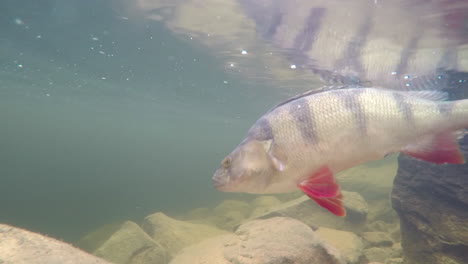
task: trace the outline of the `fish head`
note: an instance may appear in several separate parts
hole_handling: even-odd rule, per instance
[[[227,192],[238,192],[261,193],[262,188],[266,188],[271,181],[271,178],[278,172],[278,168],[282,170],[282,164],[275,163],[269,153],[271,141],[245,140],[238,147],[222,160],[221,164],[212,177],[212,182],[216,189]]]

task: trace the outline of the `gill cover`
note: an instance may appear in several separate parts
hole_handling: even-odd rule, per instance
[[[281,158],[285,159],[285,156],[280,153],[276,147],[274,150],[274,145],[272,140],[268,140],[264,141],[261,141],[264,150],[268,157],[270,163],[276,171],[282,171],[286,168],[285,167],[284,163]]]

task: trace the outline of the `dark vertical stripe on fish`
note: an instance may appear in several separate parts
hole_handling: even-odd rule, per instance
[[[319,8],[311,8],[308,16],[306,20],[303,28],[296,37],[294,41],[293,48],[297,50],[303,51],[307,51],[311,50],[313,44],[315,39],[316,34],[321,24],[322,17],[324,16],[326,9],[321,7]]]
[[[274,135],[273,134],[273,130],[269,121],[266,117],[261,117],[255,124],[249,132],[248,137],[253,139],[262,141],[263,140],[268,140],[273,139]]]
[[[414,118],[414,114],[410,103],[407,101],[405,96],[399,93],[394,93],[393,97],[395,101],[397,108],[402,114],[404,118],[404,120],[410,124],[415,124]]]
[[[315,124],[314,117],[308,102],[306,98],[300,98],[290,103],[287,109],[289,114],[292,118],[297,128],[300,132],[304,142],[311,143],[317,143],[317,134],[315,130]]]
[[[353,113],[357,128],[358,128],[362,135],[367,135],[367,119],[365,114],[364,109],[359,98],[361,94],[365,92],[364,90],[357,89],[352,91],[341,91],[338,95],[344,103],[346,109],[352,113]]]

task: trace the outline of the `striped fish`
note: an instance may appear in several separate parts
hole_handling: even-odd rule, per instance
[[[325,89],[321,92],[314,91],[293,97],[270,110],[264,115],[250,128],[245,139],[224,159],[212,178],[214,186],[221,191],[254,193],[258,194],[291,192],[299,189],[320,205],[336,215],[344,217],[345,211],[342,205],[342,195],[333,175],[341,171],[369,161],[381,159],[391,153],[399,152],[429,162],[441,164],[446,163],[460,164],[464,162],[457,141],[468,126],[468,100],[447,101],[447,94],[439,91],[403,91],[369,88],[353,88],[343,87],[339,89]]]

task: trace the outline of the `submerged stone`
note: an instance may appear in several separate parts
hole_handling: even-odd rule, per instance
[[[157,263],[167,263],[169,259],[165,249],[159,244],[153,240],[135,223],[127,220],[111,233],[104,237],[99,238],[100,243],[96,244],[96,248],[89,248],[90,252],[111,262],[117,264],[142,264],[149,260],[157,261]],[[87,242],[88,241],[95,237],[97,238],[96,234],[102,234],[102,231],[96,231],[86,237]],[[109,228],[103,227],[107,230]]]
[[[396,177],[392,197],[392,204],[400,218],[402,246],[405,258],[405,263],[412,264],[424,263],[429,264],[464,264],[468,262],[468,164],[458,165],[437,165],[418,160],[404,155],[400,155],[398,173]],[[468,158],[468,137],[465,137],[460,143],[463,155]]]
[[[224,215],[229,212],[234,211],[240,212],[242,214],[246,217],[247,216],[248,216],[252,208],[251,207],[247,202],[234,200],[225,200],[215,207],[213,211],[217,215]]]
[[[365,232],[361,235],[364,240],[367,246],[365,247],[389,247],[393,245],[393,241],[392,240],[388,234],[384,232]]]
[[[347,217],[338,217],[316,204],[316,203],[306,196],[301,197],[287,202],[272,208],[266,213],[255,217],[255,219],[265,219],[280,216],[293,218],[301,221],[314,229],[321,227],[326,227],[341,230],[357,232],[362,231],[365,227],[367,211],[367,204],[359,194],[350,192],[343,191],[343,202],[347,213]]]
[[[211,210],[208,208],[197,208],[192,210],[187,214],[187,218],[191,220],[197,220],[206,219],[210,216]]]
[[[364,250],[364,254],[367,260],[373,262],[371,261],[378,262],[385,262],[385,260],[391,258],[400,257],[399,252],[389,247],[379,248],[381,247],[373,247]]]
[[[347,264],[351,264],[360,263],[361,257],[363,253],[364,246],[362,240],[358,236],[351,232],[343,231],[321,227],[315,231],[316,235],[320,237],[325,243],[338,249],[340,253],[343,257]]]
[[[281,204],[281,201],[277,198],[274,196],[261,196],[256,198],[252,201],[253,208],[254,207],[272,207]]]
[[[304,264],[344,264],[339,251],[323,242],[308,226],[294,219],[282,217],[276,217],[268,219],[251,221],[240,226],[235,233],[208,239],[184,249],[169,264],[229,264],[233,263],[240,264],[281,264],[285,263]]]
[[[224,234],[228,233],[227,232],[212,226],[201,224],[195,224],[174,219],[160,212],[145,217],[142,226],[143,229],[150,237],[164,248],[165,248],[170,256],[174,256],[178,251],[185,247],[199,242],[207,238]]]
[[[110,264],[110,262],[91,255],[64,242],[36,233],[4,224],[0,224],[0,263],[5,264],[49,264],[53,263],[68,264],[73,264],[77,263],[84,264]]]

